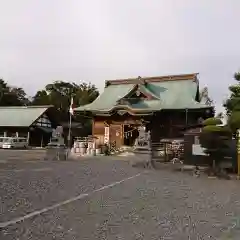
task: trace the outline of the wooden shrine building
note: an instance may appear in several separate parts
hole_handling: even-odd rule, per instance
[[[6,106],[0,107],[0,137],[26,137],[30,146],[39,147],[45,147],[49,142],[52,136],[53,130],[58,126],[62,126],[66,143],[67,143],[67,137],[69,129],[68,114],[62,113],[53,106],[51,104],[46,106]],[[82,127],[81,123],[77,122],[73,118],[71,129],[71,135],[75,136],[85,131],[81,131]]]
[[[53,106],[50,105],[46,106],[12,106],[0,107],[0,137],[26,137],[29,145],[38,147],[46,145],[51,137],[52,131],[57,125],[54,117],[55,113]]]
[[[151,136],[152,142],[157,142],[164,138],[182,138],[184,133],[183,130],[187,126],[197,124],[200,119],[204,119],[213,115],[213,110],[212,106],[208,105],[205,100],[200,98],[198,74],[187,74],[183,75],[178,75],[154,77],[148,77],[132,79],[112,80],[105,82],[105,88],[103,93],[93,102],[87,105],[76,108],[75,111],[93,118],[92,127],[92,134],[99,139],[99,143],[115,141],[117,147],[124,145],[132,145],[138,134],[137,127],[142,124],[146,125],[147,130],[151,130]]]

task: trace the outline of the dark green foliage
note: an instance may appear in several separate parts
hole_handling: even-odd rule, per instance
[[[240,72],[238,72],[234,74],[234,77],[236,81],[240,82]]]
[[[10,87],[3,79],[0,79],[0,106],[21,106],[28,105],[30,102],[24,90],[21,88],[14,87]]]
[[[213,132],[217,132],[221,131],[221,127],[212,125],[209,125],[205,126],[202,130],[202,132],[206,133]]]
[[[71,98],[72,96],[74,101],[74,106],[78,106],[87,104],[92,102],[98,97],[99,93],[95,86],[89,83],[90,84],[83,83],[79,84],[61,81],[55,81],[54,83],[46,85],[44,89],[37,92],[36,94],[33,98],[32,104],[35,105],[53,105],[58,109],[65,112],[68,112],[70,104]]]
[[[236,80],[236,84],[229,86],[230,96],[225,103],[224,106],[226,110],[228,117],[228,124],[235,136],[236,132],[236,130],[240,128],[240,72],[238,72],[234,74],[234,79]]]
[[[221,119],[212,117],[213,118],[209,118],[204,121],[203,120],[203,125],[207,126],[211,125],[215,125],[214,126],[222,124],[222,123]]]
[[[46,90],[39,90],[41,91],[37,91],[37,92],[33,98],[33,100],[31,104],[34,105],[51,105],[51,102],[48,94]]]
[[[238,72],[234,74],[234,79],[235,79],[237,83],[230,86],[229,85],[230,96],[224,104],[224,106],[228,115],[229,115],[229,120],[232,118],[239,117],[236,115],[231,115],[235,112],[239,112],[240,110],[240,73]],[[230,120],[235,123],[233,125],[234,128],[240,128],[240,122],[235,120],[235,119]],[[238,122],[238,126],[236,127],[236,123]]]
[[[90,83],[84,83],[78,84],[69,82],[61,81],[56,81],[53,83],[46,85],[44,89],[38,90],[34,97],[33,97],[32,101],[29,100],[25,92],[22,88],[15,87],[11,87],[2,79],[0,79],[0,106],[12,106],[35,105],[52,105],[61,111],[68,112],[72,96],[74,101],[74,106],[79,106],[87,104],[92,102],[98,97],[99,93],[96,87]]]
[[[94,101],[98,97],[99,93],[95,85],[88,83],[84,83],[78,84],[70,82],[60,81],[56,81],[50,84],[47,84],[44,89],[38,91],[32,99],[32,101],[29,100],[25,92],[22,88],[10,87],[4,80],[0,79],[0,106],[14,106],[37,105],[52,105],[55,107],[56,111],[55,117],[57,122],[60,121],[67,122],[69,119],[69,109],[71,101],[71,97],[73,97],[74,103],[74,107],[76,107],[90,103]],[[87,119],[82,116],[75,115],[73,119],[82,123],[87,133],[91,134],[91,119],[89,118]]]
[[[205,120],[205,126],[204,126],[200,135],[200,143],[203,148],[205,148],[205,152],[209,155],[209,160],[210,160],[209,164],[212,166],[213,162],[214,160],[217,166],[221,160],[222,161],[229,151],[229,141],[232,137],[232,133],[229,127],[227,126],[218,126],[216,125],[221,123],[221,120],[216,118],[212,118]],[[212,123],[216,123],[215,125]]]
[[[229,117],[228,122],[229,127],[231,128],[233,132],[237,132],[235,131],[240,128],[240,111],[233,111]]]
[[[56,81],[52,83],[45,86],[45,89],[38,91],[33,98],[32,105],[53,105],[58,111],[58,118],[64,121],[69,121],[69,109],[71,102],[71,97],[73,97],[74,105],[73,107],[77,107],[83,105],[88,104],[94,101],[98,97],[99,93],[95,85],[84,83],[78,84],[69,82],[61,81]],[[74,120],[82,123],[87,136],[90,135],[92,130],[91,123],[91,119],[75,114],[74,116]]]

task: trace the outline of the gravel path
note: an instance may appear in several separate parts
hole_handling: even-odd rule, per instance
[[[28,174],[24,173],[6,174],[4,182],[0,183],[1,208],[0,223],[30,212],[84,193],[90,194],[81,199],[48,211],[42,214],[2,229],[0,239],[45,239],[64,239],[68,240],[79,239],[177,239],[239,239],[240,233],[240,226],[237,221],[240,216],[240,183],[236,181],[229,181],[208,179],[204,177],[195,178],[185,173],[174,173],[168,170],[148,171],[130,167],[127,162],[103,160],[91,160],[81,162],[51,163],[47,165],[52,171],[33,172],[28,168]],[[95,191],[102,187],[140,173],[141,175],[112,186]],[[32,164],[32,169],[39,167],[46,167],[46,163]]]

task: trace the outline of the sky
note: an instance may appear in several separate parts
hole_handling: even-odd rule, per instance
[[[28,95],[32,95],[47,84],[57,80],[73,81],[77,83],[84,81],[94,83],[102,92],[105,80],[143,76],[157,76],[199,72],[200,87],[208,87],[210,96],[214,101],[217,111],[222,111],[222,103],[227,96],[229,84],[234,83],[233,76],[234,72],[240,71],[240,47],[239,14],[240,0],[84,0],[0,0],[0,76],[11,85],[23,87]]]

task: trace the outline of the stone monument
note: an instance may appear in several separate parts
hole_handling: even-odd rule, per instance
[[[139,135],[136,140],[134,146],[136,148],[142,147],[144,148],[148,148],[150,151],[150,143],[151,139],[150,135],[150,131],[146,132],[146,130],[144,126],[142,126],[138,128]]]
[[[57,126],[57,128],[53,130],[52,135],[52,139],[56,140],[54,141],[56,142],[60,145],[64,145],[63,131],[63,127],[61,126]]]
[[[134,159],[134,163],[131,165],[143,165],[144,168],[149,167],[147,168],[151,168],[152,166],[151,155],[151,138],[150,131],[146,132],[146,130],[145,126],[140,126],[138,129],[139,135],[135,141],[134,148],[133,146]]]

